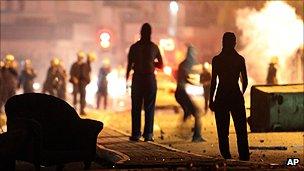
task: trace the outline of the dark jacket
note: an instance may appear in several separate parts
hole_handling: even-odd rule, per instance
[[[81,73],[81,67],[82,63],[80,64],[77,62],[76,62],[72,64],[70,71],[70,77],[71,77],[69,81],[73,84],[77,84],[78,83],[74,80],[77,79],[77,81],[79,81]]]
[[[85,62],[87,63],[83,63],[80,67],[80,75],[79,80],[80,78],[80,83],[85,85],[89,84],[91,80],[90,76],[91,70],[91,66],[90,62]]]
[[[20,78],[19,78],[21,86],[23,87],[24,93],[29,93],[34,91],[33,88],[34,79],[36,76],[36,74],[33,69],[29,69],[31,70],[22,70],[21,73]]]

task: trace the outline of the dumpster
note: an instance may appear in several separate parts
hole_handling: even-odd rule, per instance
[[[248,119],[248,123],[250,127],[251,132],[261,132],[284,131],[304,131],[304,84],[291,84],[287,85],[255,85],[251,87],[250,100],[251,100],[250,115]]]

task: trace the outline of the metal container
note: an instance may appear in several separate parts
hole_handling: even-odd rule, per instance
[[[248,119],[248,123],[252,132],[260,132],[283,131],[304,131],[304,84],[290,84],[288,85],[271,85],[273,86],[265,85],[258,85],[252,86],[250,96],[251,99],[250,116]]]

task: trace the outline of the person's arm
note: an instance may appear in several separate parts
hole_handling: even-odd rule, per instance
[[[128,80],[130,72],[133,66],[133,61],[132,61],[134,54],[133,46],[132,45],[129,51],[128,57],[128,61],[126,75],[126,80]]]
[[[159,49],[156,45],[157,49],[157,57],[156,55],[157,62],[154,63],[156,64],[154,64],[156,68],[162,69],[163,67],[163,62],[161,54]]]
[[[217,75],[215,61],[215,60],[213,57],[212,64],[212,71],[211,80],[210,93],[209,106],[212,111],[214,111],[214,100],[213,100],[216,87],[217,81],[216,82]]]
[[[247,71],[246,68],[245,59],[242,59],[241,68],[241,72],[242,80],[241,78],[242,84],[242,93],[244,94],[248,85]]]

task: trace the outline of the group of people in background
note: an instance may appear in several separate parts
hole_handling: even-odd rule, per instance
[[[81,51],[77,53],[77,61],[72,64],[70,71],[70,79],[68,79],[68,75],[61,60],[56,57],[50,61],[50,65],[47,71],[46,78],[43,84],[42,89],[42,93],[46,93],[55,96],[64,100],[66,100],[66,93],[67,81],[71,82],[73,86],[73,104],[76,110],[78,104],[80,104],[80,109],[79,113],[83,115],[85,114],[85,110],[86,103],[85,99],[86,93],[86,87],[91,81],[90,75],[91,71],[91,62],[96,59],[96,55],[93,53],[89,53],[87,54]],[[16,92],[19,88],[23,88],[23,93],[34,93],[34,79],[36,78],[37,74],[33,68],[32,63],[30,59],[26,59],[21,62],[22,69],[19,75],[18,68],[18,64],[13,55],[7,54],[4,60],[0,62],[0,106],[2,111],[2,107],[9,98],[16,94]],[[104,97],[105,105],[105,109],[107,105],[107,84],[106,75],[110,72],[110,68],[109,63],[102,65],[99,74],[97,100],[98,101],[97,106],[99,109],[99,102],[101,97]]]

